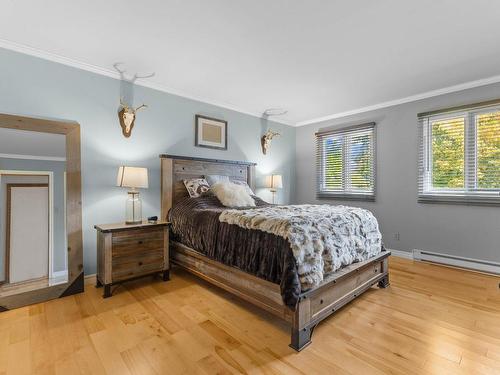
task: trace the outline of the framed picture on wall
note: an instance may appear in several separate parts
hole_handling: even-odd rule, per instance
[[[227,121],[212,118],[200,115],[195,115],[195,146],[217,149],[227,150]]]

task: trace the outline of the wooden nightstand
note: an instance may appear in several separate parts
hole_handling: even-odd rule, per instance
[[[162,221],[151,223],[144,221],[143,223],[130,225],[125,223],[98,225],[93,226],[97,231],[97,287],[104,286],[104,298],[111,297],[111,286],[129,280],[149,275],[162,273],[165,281],[169,280],[169,223]]]

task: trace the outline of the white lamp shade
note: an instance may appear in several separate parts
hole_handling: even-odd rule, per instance
[[[118,171],[117,180],[117,186],[121,187],[140,188],[148,188],[148,172],[147,168],[136,167],[120,166]]]
[[[272,175],[271,184],[273,189],[274,188],[281,188],[283,187],[282,180],[282,176],[280,175]]]

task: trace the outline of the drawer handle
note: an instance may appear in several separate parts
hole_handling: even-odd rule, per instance
[[[138,262],[138,265],[141,266],[143,265],[143,262]]]
[[[139,240],[138,243],[139,244],[141,245],[145,242],[143,240]]]

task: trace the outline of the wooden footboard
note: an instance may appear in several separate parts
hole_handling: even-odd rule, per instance
[[[388,264],[388,258],[391,252],[383,251],[382,253],[366,261],[359,263],[355,263],[340,270],[334,274],[318,287],[303,293],[301,296],[295,312],[292,324],[292,336],[290,346],[296,350],[299,351],[311,343],[311,338],[313,331],[317,324],[338,310],[343,306],[357,297],[378,282],[379,287],[385,288],[389,285]]]
[[[301,294],[295,312],[283,304],[279,285],[278,285],[208,258],[190,248],[171,240],[171,258],[172,262],[205,280],[230,292],[253,304],[262,308],[291,323],[291,347],[297,351],[301,350],[311,343],[312,332],[318,323],[361,294],[377,282],[381,288],[389,285],[388,266],[388,259],[390,252],[386,251],[364,262],[353,264],[342,269],[335,273],[319,286]]]

